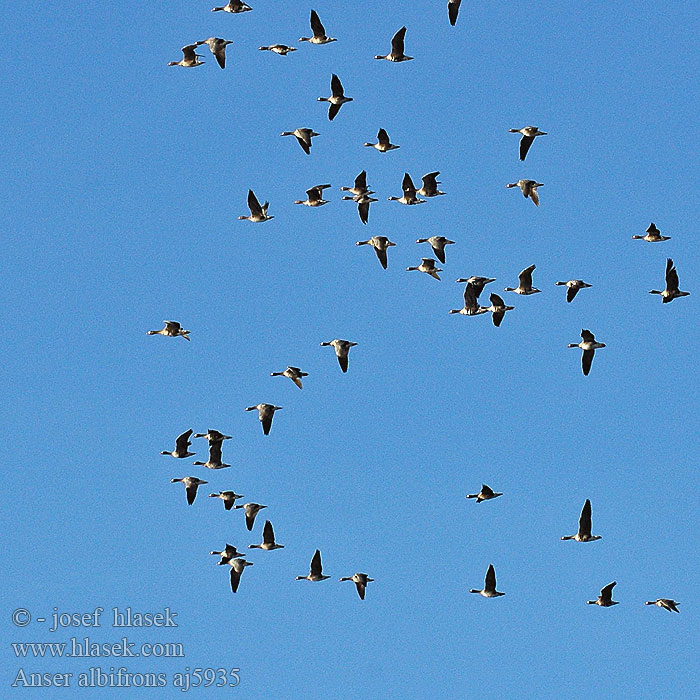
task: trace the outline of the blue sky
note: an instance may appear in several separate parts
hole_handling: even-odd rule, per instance
[[[211,14],[209,0],[154,4],[126,0],[96,9],[93,3],[5,4],[5,43],[13,57],[2,65],[8,107],[0,152],[4,155],[5,249],[2,267],[7,506],[0,515],[6,542],[3,685],[7,689],[18,670],[79,672],[92,665],[172,674],[186,667],[240,667],[240,697],[291,698],[655,698],[689,697],[697,679],[697,411],[700,269],[697,241],[697,9],[685,4],[636,4],[462,3],[458,25],[449,27],[445,2],[314,3],[333,45],[296,44],[308,31],[309,4],[256,0],[245,15]],[[185,659],[17,660],[9,641],[118,640],[124,633],[108,626],[50,632],[38,622],[20,630],[9,623],[12,610],[90,612],[97,606],[178,612],[177,630],[132,630],[131,642],[182,642]],[[515,308],[496,329],[488,317],[449,316],[463,301],[459,276],[495,276],[484,295],[516,284],[518,271],[534,262],[537,296],[502,295]],[[160,454],[183,430],[213,427],[233,436],[223,447],[228,469],[215,473]],[[258,542],[267,516],[284,550],[252,552],[237,595],[209,550]],[[437,169],[446,195],[412,208],[390,202],[407,170],[415,180]],[[168,68],[184,45],[210,36],[232,39],[224,72],[204,46],[204,67]],[[441,282],[405,269],[430,252],[415,239],[440,234],[452,238]],[[366,227],[338,190],[364,168],[378,199]],[[206,493],[230,488],[267,507],[249,534],[240,511],[227,511]],[[666,257],[674,258],[686,297],[664,305],[647,291],[663,286]],[[329,124],[323,103],[334,72],[354,100]],[[583,378],[576,343],[583,327],[607,344]],[[594,544],[567,543],[586,497],[592,500]],[[373,61],[404,23],[409,63]],[[272,222],[242,223],[248,187],[269,203]],[[522,164],[511,128],[528,124],[544,129]],[[370,249],[353,245],[375,234],[395,240],[385,272]],[[503,186],[521,177],[542,181],[540,208]],[[191,330],[192,343],[145,334],[167,317]],[[467,593],[480,585],[491,562],[505,597],[489,600]],[[281,405],[268,438],[247,406],[261,402]],[[355,340],[346,376],[321,340]],[[191,508],[173,478],[190,474],[209,481]],[[280,132],[303,126],[320,131],[309,156]],[[332,183],[321,209],[293,206],[310,185]],[[384,155],[361,146],[383,126],[400,149]],[[320,547],[328,582],[296,582]],[[375,578],[362,603],[351,584],[336,580],[359,570]],[[172,697],[173,690],[92,691],[95,697]],[[287,379],[269,377],[291,363],[310,373],[301,392]],[[611,580],[617,580],[614,609],[585,606]],[[555,282],[572,278],[592,283],[569,305]],[[484,481],[505,496],[479,505],[464,498]],[[630,240],[652,221],[672,240],[656,244]],[[72,698],[74,690],[9,690],[10,697]],[[659,596],[681,601],[680,616],[642,604]],[[256,48],[276,41],[300,48],[285,58]],[[190,691],[217,698],[220,689]],[[207,447],[194,440],[198,460]]]

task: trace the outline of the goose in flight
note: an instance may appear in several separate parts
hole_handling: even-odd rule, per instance
[[[372,197],[367,194],[360,194],[362,195],[344,196],[342,200],[354,200],[357,204],[358,210],[358,214],[362,223],[367,224],[369,216],[370,203],[379,201],[377,199]]]
[[[679,290],[679,278],[674,264],[672,259],[668,257],[666,265],[665,279],[666,285],[664,291],[654,290],[650,290],[649,294],[659,294],[662,298],[662,303],[668,303],[679,297],[687,296],[691,293]]]
[[[217,441],[209,441],[209,454],[207,462],[196,461],[192,464],[199,466],[203,466],[209,469],[221,469],[230,467],[231,465],[222,462],[222,450],[223,440]]]
[[[495,281],[495,278],[488,278],[481,276],[472,276],[468,278],[460,278],[455,281],[458,283],[465,283],[472,286],[477,299],[482,292],[485,285],[494,281]]]
[[[225,69],[226,57],[226,46],[234,42],[215,37],[210,37],[210,38],[197,42],[196,46],[207,44],[211,52],[215,57],[221,69]]]
[[[220,556],[220,560],[216,565],[225,565],[229,563],[232,559],[240,557],[244,557],[244,553],[238,552],[235,546],[229,544],[225,544],[225,550],[219,551],[214,550],[209,552],[210,555],[216,555]]]
[[[539,186],[543,186],[543,183],[539,183],[534,180],[521,179],[514,183],[506,184],[506,188],[520,187],[522,193],[525,198],[530,198],[536,206],[539,206],[539,197],[537,189]]]
[[[425,273],[438,280],[441,279],[438,273],[442,271],[442,269],[436,267],[435,260],[430,258],[422,258],[422,263],[418,266],[407,267],[406,270],[409,271],[420,271]]]
[[[488,598],[502,596],[506,593],[496,591],[496,577],[494,568],[491,563],[486,571],[484,588],[482,590],[470,589],[470,593],[477,593]]]
[[[387,60],[393,62],[400,62],[412,60],[414,58],[404,54],[404,40],[406,32],[406,27],[404,26],[396,32],[391,41],[391,52],[386,55],[375,55],[374,58]]]
[[[269,376],[282,376],[287,377],[292,380],[299,389],[303,389],[301,378],[308,376],[308,373],[304,372],[298,367],[289,366],[282,372],[272,372]]]
[[[583,350],[582,359],[582,369],[585,376],[589,374],[596,349],[607,347],[604,343],[597,343],[593,334],[588,330],[582,329],[581,334],[582,341],[577,344],[570,344],[566,347],[573,348],[580,348]]]
[[[219,11],[223,11],[231,13],[240,13],[253,10],[253,8],[248,5],[240,0],[229,0],[226,6],[219,7],[215,7],[210,11],[214,12]]]
[[[449,21],[452,26],[455,26],[457,21],[460,5],[462,0],[448,0],[448,6],[447,4],[448,11],[448,15]]]
[[[506,305],[503,300],[499,295],[492,293],[489,298],[491,303],[490,307],[481,307],[486,311],[492,313],[492,321],[495,327],[499,327],[504,317],[506,312],[514,309],[514,307]]]
[[[445,264],[445,246],[456,242],[450,240],[443,236],[431,236],[433,237],[417,239],[416,243],[429,243],[435,256],[441,263]]]
[[[249,188],[247,202],[250,212],[250,216],[244,216],[242,215],[237,218],[240,220],[248,220],[255,223],[267,221],[272,219],[275,217],[267,215],[269,204],[266,200],[262,206],[259,202],[253,191]]]
[[[483,289],[483,286],[488,282],[487,278],[473,278],[478,281],[472,282],[471,278],[457,281],[467,281],[464,292],[464,305],[462,309],[453,309],[448,313],[453,314],[457,313],[470,316],[479,315],[487,312],[486,308],[480,306],[478,302],[478,298]],[[483,282],[478,280],[484,280]]]
[[[400,148],[400,146],[391,143],[388,135],[385,129],[380,128],[377,135],[378,142],[376,144],[367,142],[363,143],[365,147],[373,147],[381,153]]]
[[[612,601],[612,591],[616,584],[615,581],[601,588],[600,594],[596,600],[591,600],[587,601],[587,604],[593,604],[605,607],[609,607],[618,604],[620,601]]]
[[[306,191],[307,196],[307,200],[295,200],[294,203],[299,205],[303,205],[311,207],[319,207],[329,202],[323,199],[323,190],[332,186],[329,184],[325,184],[323,185],[318,185],[311,188]]]
[[[312,137],[316,137],[320,134],[309,128],[298,128],[293,131],[286,131],[281,133],[282,136],[288,136],[290,135],[295,136],[301,148],[307,155],[310,154],[310,149],[312,145]]]
[[[181,336],[190,341],[189,334],[192,331],[182,329],[179,322],[166,320],[162,322],[166,325],[160,330],[151,330],[146,333],[149,335],[153,335],[157,334],[169,337],[176,337]]]
[[[296,580],[321,581],[331,577],[322,574],[322,566],[320,550],[317,549],[314,554],[311,561],[309,574],[305,576],[297,576]]]
[[[500,496],[504,494],[500,492],[494,492],[487,484],[482,484],[480,492],[476,494],[469,494],[465,497],[468,499],[476,499],[476,503],[480,503],[482,501],[489,500]]]
[[[213,429],[209,429],[207,433],[203,434],[195,434],[194,437],[197,438],[206,438],[210,443],[215,442],[220,442],[227,439],[231,439],[231,436],[225,435],[217,430]]]
[[[397,245],[384,236],[374,236],[365,241],[359,241],[355,244],[358,246],[363,245],[369,245],[373,247],[381,265],[385,269],[387,269],[387,248]]]
[[[439,191],[437,185],[442,184],[435,179],[440,174],[439,170],[434,172],[428,173],[422,177],[422,187],[417,192],[418,195],[426,197],[433,197],[446,194],[445,192]]]
[[[401,197],[396,197],[392,196],[388,197],[388,200],[393,201],[397,201],[402,204],[407,205],[413,205],[423,203],[427,200],[417,198],[417,191],[409,174],[405,173],[402,182],[402,189],[403,193]]]
[[[331,97],[318,97],[317,101],[329,102],[328,120],[332,121],[338,113],[342,105],[353,100],[353,98],[345,96],[342,84],[339,78],[336,74],[332,74],[330,86],[331,86]]]
[[[197,494],[197,490],[200,485],[206,484],[209,482],[201,480],[196,477],[188,476],[183,478],[173,478],[170,483],[182,482],[185,485],[187,501],[189,505],[193,505]]]
[[[575,297],[580,289],[586,288],[590,288],[592,285],[584,282],[583,280],[571,280],[567,281],[558,281],[554,284],[557,286],[567,286],[567,295],[566,299],[568,303],[572,302]]]
[[[367,175],[365,169],[356,176],[352,187],[347,187],[345,186],[339,188],[342,191],[348,192],[353,196],[349,198],[358,201],[354,198],[366,195],[374,194],[367,185],[366,178]]]
[[[265,403],[260,403],[260,404],[248,407],[244,410],[249,411],[257,410],[259,415],[259,420],[262,425],[264,435],[269,435],[275,411],[283,409],[283,407]]]
[[[236,500],[245,497],[242,495],[236,494],[235,491],[229,490],[224,491],[220,491],[219,493],[210,493],[208,497],[220,498],[223,502],[226,510],[231,510],[234,505]]]
[[[365,600],[365,593],[366,587],[368,583],[374,581],[374,579],[370,578],[367,574],[363,573],[356,573],[349,577],[343,577],[338,580],[343,581],[350,581],[354,582],[359,596],[361,600]]]
[[[509,133],[519,133],[523,136],[520,141],[520,160],[523,162],[536,136],[545,135],[548,133],[540,131],[538,127],[532,126],[526,126],[520,129],[509,129]]]
[[[677,607],[680,603],[671,599],[660,598],[653,601],[646,601],[644,605],[655,605],[666,610],[674,612],[679,613]]]
[[[504,291],[509,291],[524,295],[529,295],[542,292],[540,290],[532,286],[532,272],[537,268],[534,264],[522,270],[518,275],[519,283],[518,287],[514,288],[508,287],[504,288]]]
[[[243,572],[247,566],[253,565],[253,562],[249,562],[242,558],[236,558],[227,562],[231,568],[230,575],[231,589],[233,593],[237,592],[241,577]]]
[[[259,511],[267,507],[268,506],[255,503],[248,503],[241,505],[235,505],[233,509],[244,509],[246,525],[248,531],[252,531],[255,519]]]
[[[666,236],[661,235],[659,230],[652,221],[649,226],[646,230],[646,234],[644,236],[638,235],[633,235],[631,239],[639,239],[644,240],[648,242],[659,242],[668,240],[672,237]]]
[[[589,499],[586,499],[580,514],[578,532],[574,535],[561,537],[561,540],[573,540],[579,542],[587,542],[601,539],[601,536],[591,534],[591,530],[592,526],[591,521],[591,503]]]
[[[179,459],[188,457],[197,454],[188,451],[188,447],[192,444],[189,439],[193,431],[190,429],[180,435],[176,438],[176,443],[174,451],[161,451],[161,455],[168,455]]]
[[[204,64],[206,62],[198,60],[203,57],[195,52],[198,45],[198,43],[193,44],[182,47],[183,59],[177,62],[169,62],[168,65],[171,66],[194,67]]]
[[[283,44],[275,44],[268,46],[262,46],[258,49],[262,51],[264,50],[273,52],[279,55],[286,56],[290,52],[297,51],[297,49]]]
[[[330,346],[334,348],[341,370],[345,373],[348,369],[348,356],[350,348],[358,345],[358,343],[339,339],[335,339],[331,341],[320,343],[320,346]]]
[[[260,544],[253,544],[249,545],[249,548],[257,548],[269,551],[280,548],[284,548],[284,545],[278,544],[275,541],[273,526],[269,520],[266,520],[263,530],[263,542]]]
[[[312,9],[310,15],[310,25],[313,33],[313,37],[301,37],[299,41],[305,41],[314,44],[325,44],[336,41],[338,40],[335,38],[328,37],[316,11]]]

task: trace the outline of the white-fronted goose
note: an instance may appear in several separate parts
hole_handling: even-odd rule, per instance
[[[679,280],[677,272],[672,259],[668,257],[666,265],[665,279],[666,285],[664,291],[654,290],[650,290],[649,294],[659,294],[662,298],[662,303],[668,303],[679,297],[687,296],[691,293],[679,290]]]
[[[567,295],[566,299],[568,303],[572,302],[575,297],[580,289],[589,288],[593,285],[586,283],[582,280],[570,280],[568,281],[558,281],[554,284],[557,286],[567,286]]]
[[[220,442],[227,439],[231,439],[231,436],[225,435],[217,430],[213,429],[209,429],[207,433],[203,434],[195,434],[194,437],[197,438],[206,438],[210,443],[215,442]]]
[[[504,291],[508,291],[523,295],[529,295],[542,292],[540,290],[532,286],[532,272],[537,268],[534,264],[520,271],[518,278],[519,280],[519,286],[515,288],[508,287],[504,288]]]
[[[671,599],[660,598],[653,601],[646,601],[644,605],[655,605],[659,607],[667,610],[673,612],[679,613],[677,607],[680,603]]]
[[[157,334],[169,337],[177,337],[181,336],[190,342],[189,334],[191,331],[183,329],[179,322],[166,320],[162,322],[166,325],[160,330],[151,330],[146,333],[149,335],[153,335]]]
[[[334,348],[341,370],[345,373],[348,369],[348,356],[350,348],[358,345],[358,343],[340,339],[335,339],[328,342],[321,342],[320,346],[330,346]]]
[[[648,242],[659,242],[668,240],[672,237],[666,236],[661,235],[659,230],[652,221],[649,226],[646,230],[646,234],[644,236],[638,235],[633,235],[631,239],[639,239],[644,240]]]
[[[304,372],[298,367],[289,366],[282,372],[272,372],[269,376],[282,376],[287,377],[292,380],[297,387],[301,389],[303,388],[301,378],[308,376],[308,373]]]
[[[452,26],[455,26],[458,16],[460,5],[462,0],[448,0],[448,6],[447,4],[448,11],[448,15],[449,21]]]
[[[278,544],[275,541],[273,526],[269,520],[266,520],[263,530],[263,542],[260,544],[253,544],[249,545],[249,548],[257,548],[269,551],[280,548],[284,548],[284,545]]]
[[[417,191],[409,174],[405,172],[402,182],[402,189],[403,193],[401,197],[396,197],[392,196],[388,197],[388,200],[393,201],[397,201],[402,204],[407,205],[413,205],[423,203],[426,201],[417,197]]]
[[[236,547],[230,544],[226,544],[225,549],[221,551],[214,550],[209,552],[210,555],[216,555],[220,556],[220,560],[216,565],[225,565],[229,563],[232,559],[239,557],[244,557],[244,553],[238,552]]]
[[[506,188],[520,187],[522,193],[525,198],[530,198],[536,206],[539,206],[539,197],[537,189],[539,186],[543,186],[543,183],[539,183],[534,180],[529,180],[521,179],[514,183],[506,184]]]
[[[196,461],[192,464],[199,466],[203,466],[209,469],[222,469],[230,467],[232,465],[223,463],[222,458],[222,450],[223,440],[218,441],[209,441],[209,454],[207,462]]]
[[[221,69],[225,69],[226,57],[226,46],[234,42],[215,37],[210,37],[210,38],[197,42],[197,47],[206,43],[209,47],[211,52],[215,57]]]
[[[377,135],[378,142],[376,144],[367,142],[363,143],[365,147],[373,147],[381,153],[400,148],[399,145],[392,144],[385,129],[380,128]]]
[[[339,111],[342,105],[353,100],[353,98],[345,96],[342,84],[339,78],[336,74],[332,74],[331,82],[330,84],[332,93],[330,97],[318,97],[317,101],[330,102],[328,114],[329,121],[333,120]]]
[[[446,194],[445,192],[439,191],[437,185],[442,184],[435,179],[440,174],[439,170],[434,172],[428,173],[422,177],[422,187],[417,192],[418,195],[426,197],[433,197]]]
[[[320,20],[316,11],[312,9],[310,15],[310,25],[313,33],[313,37],[301,37],[299,41],[305,41],[314,44],[324,44],[336,41],[338,40],[336,38],[332,38],[327,36],[323,25]]]
[[[391,41],[391,52],[386,55],[375,55],[374,58],[387,60],[393,62],[401,62],[411,60],[414,58],[404,54],[404,42],[406,31],[406,27],[404,26],[396,32]]]
[[[591,520],[591,503],[589,499],[586,499],[580,514],[578,532],[574,535],[561,537],[561,540],[573,540],[579,542],[587,542],[601,539],[601,536],[591,534],[592,525]]]
[[[263,46],[259,47],[259,50],[264,50],[273,52],[279,55],[286,56],[290,52],[297,51],[297,49],[283,44],[275,44],[268,46]]]
[[[332,186],[329,184],[325,184],[323,185],[318,185],[311,188],[306,191],[307,196],[307,200],[295,200],[294,203],[299,205],[303,205],[311,207],[319,207],[329,202],[323,199],[323,190]]]
[[[480,315],[486,313],[487,309],[479,305],[478,298],[483,288],[484,284],[491,280],[484,278],[474,278],[477,282],[472,282],[471,278],[466,280],[459,280],[467,282],[464,292],[464,304],[462,309],[454,309],[450,310],[449,314],[458,314],[471,316]],[[485,280],[483,283],[478,280]]]
[[[240,13],[253,10],[253,8],[248,5],[240,0],[229,0],[226,6],[219,7],[215,7],[211,10],[212,12],[219,11],[223,11],[231,13]]]
[[[248,217],[242,215],[237,218],[240,220],[248,220],[255,223],[267,221],[273,219],[274,217],[267,214],[269,202],[265,202],[261,206],[252,189],[249,189],[247,201],[251,213]]]
[[[281,410],[283,407],[265,403],[261,403],[257,405],[248,407],[244,410],[249,411],[257,410],[259,415],[259,421],[261,422],[264,435],[269,435],[274,414],[277,410]]]
[[[363,224],[367,224],[369,215],[370,203],[379,201],[368,194],[364,194],[351,196],[344,196],[342,200],[352,200],[356,202],[360,219]]]
[[[411,266],[406,268],[406,271],[420,271],[425,273],[438,280],[441,279],[438,273],[442,271],[442,269],[436,267],[435,260],[430,258],[422,258],[422,263],[418,266]]]
[[[192,444],[189,439],[192,434],[193,430],[189,429],[177,437],[174,451],[161,451],[161,455],[168,455],[179,459],[188,457],[197,454],[188,451],[188,447]]]
[[[237,500],[245,496],[238,494],[231,490],[227,490],[225,491],[221,491],[218,493],[210,493],[208,497],[220,498],[223,502],[226,510],[231,510]]]
[[[204,64],[205,62],[199,59],[203,57],[195,52],[198,45],[198,43],[193,44],[182,47],[183,59],[177,62],[169,62],[168,66],[195,67]]]
[[[502,596],[506,593],[496,591],[496,577],[494,568],[491,563],[486,571],[484,588],[480,590],[474,589],[470,589],[470,593],[477,593],[488,598]]]
[[[384,269],[387,269],[387,248],[397,245],[384,236],[374,236],[365,241],[359,241],[355,244],[358,246],[363,245],[371,245],[374,249],[378,259]]]
[[[366,171],[362,170],[356,177],[352,187],[340,187],[340,190],[348,192],[352,195],[351,199],[358,201],[354,198],[364,195],[374,194],[372,193],[367,185],[366,178]]]
[[[615,581],[601,588],[600,594],[596,600],[592,600],[587,601],[587,604],[593,604],[605,607],[609,607],[617,604],[620,602],[612,600],[612,591],[616,584]]]
[[[445,246],[449,244],[454,244],[455,242],[450,240],[443,236],[431,236],[433,237],[417,239],[416,243],[429,243],[436,257],[441,263],[445,264]]]
[[[268,506],[250,502],[242,505],[235,505],[234,509],[244,509],[245,515],[246,526],[249,531],[252,531],[255,519],[259,511],[267,507]]]
[[[236,593],[240,582],[241,575],[247,566],[253,565],[253,562],[249,562],[242,558],[235,558],[228,562],[231,568],[230,575],[231,589],[233,593]]]
[[[282,136],[288,136],[290,135],[295,136],[301,148],[307,155],[310,154],[310,149],[312,145],[312,137],[316,137],[320,134],[309,128],[298,128],[293,131],[286,131],[281,133]]]
[[[189,505],[193,504],[197,494],[197,490],[200,485],[206,484],[209,482],[201,480],[196,477],[188,476],[183,478],[173,478],[170,483],[182,482],[185,485],[187,501]]]
[[[488,312],[492,312],[492,321],[495,327],[499,327],[504,317],[506,312],[514,309],[513,306],[506,305],[501,297],[495,293],[491,293],[489,298],[491,303],[490,307],[482,307]]]
[[[489,500],[504,495],[500,492],[494,492],[490,487],[485,484],[482,484],[480,492],[476,494],[470,494],[466,495],[466,499],[476,499],[476,502],[479,503],[485,500]]]
[[[297,576],[296,580],[321,581],[331,577],[322,574],[322,566],[320,550],[317,549],[314,554],[311,561],[309,574],[305,576]]]
[[[338,580],[341,581],[350,581],[354,582],[359,596],[361,600],[365,600],[365,591],[368,583],[375,580],[371,578],[366,574],[357,572],[350,577],[343,577]]]
[[[545,135],[548,133],[540,131],[538,127],[532,126],[527,126],[520,129],[509,129],[509,133],[518,133],[522,134],[519,151],[521,161],[524,161],[529,149],[533,142],[536,136]]]
[[[595,341],[594,334],[589,331],[591,330],[582,329],[581,334],[582,341],[577,344],[569,344],[567,348],[580,348],[583,350],[582,359],[582,369],[585,376],[589,374],[596,348],[597,349],[606,347],[605,343],[599,343]]]

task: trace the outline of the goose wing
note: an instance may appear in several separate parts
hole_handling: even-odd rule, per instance
[[[354,181],[354,188],[361,190],[367,190],[366,177],[366,171],[364,170],[358,174]]]
[[[455,26],[458,16],[461,0],[448,0],[448,13],[449,21],[452,26]]]
[[[195,483],[186,485],[186,494],[188,505],[192,505],[196,497],[198,485],[199,484]]]
[[[387,133],[384,128],[380,128],[377,135],[378,143],[382,145],[386,146],[390,145],[390,141]]]
[[[402,190],[405,195],[411,197],[415,197],[416,193],[416,189],[410,176],[407,172],[406,172],[402,181]]]
[[[519,150],[520,160],[524,161],[529,149],[532,144],[534,140],[534,136],[527,136],[523,135],[520,141],[520,146]]]
[[[595,351],[591,349],[592,350],[584,350],[582,356],[582,368],[584,376],[588,376],[590,371]]]
[[[342,105],[340,104],[332,103],[329,105],[328,116],[329,121],[332,121],[339,112]]]
[[[191,444],[189,439],[192,434],[193,430],[191,429],[179,435],[176,439],[176,444],[175,451],[179,453],[186,453],[188,448]]]
[[[668,258],[667,260],[665,277],[667,290],[671,291],[679,289],[679,280],[677,272],[672,259]]]
[[[233,593],[236,593],[239,585],[241,576],[242,570],[238,570],[236,566],[230,566],[230,575],[231,589]]]
[[[344,90],[341,82],[339,78],[336,74],[333,74],[331,80],[331,92],[334,97],[344,97]]]
[[[319,17],[315,10],[311,10],[310,17],[310,24],[314,37],[321,38],[326,36],[325,29],[321,22]]]
[[[273,527],[270,521],[266,520],[263,531],[263,543],[265,544],[274,545],[275,541]]]
[[[387,259],[387,248],[383,247],[373,246],[377,256],[383,268],[387,269],[388,260]],[[369,204],[367,204],[367,208],[369,208]]]
[[[572,302],[579,290],[579,286],[571,286],[567,288],[567,301],[568,303]]]
[[[199,44],[193,44],[182,47],[183,57],[185,61],[192,62],[196,61],[196,49]]]
[[[180,322],[164,320],[165,328],[166,331],[174,335],[178,335],[181,328]]]
[[[267,409],[260,415],[264,434],[269,435],[271,428],[274,412],[273,410]]]
[[[487,485],[486,484],[482,484],[481,491],[483,495],[487,497],[492,496],[494,495],[494,491]]]
[[[310,566],[310,572],[312,576],[316,577],[322,575],[322,568],[321,555],[320,550],[317,549],[314,554],[311,561]]]
[[[209,443],[209,462],[212,464],[222,464],[222,447],[223,441],[215,441]]]
[[[580,335],[584,343],[585,342],[595,342],[595,338],[593,333],[590,330],[582,329]]]
[[[393,55],[402,56],[404,55],[404,41],[406,30],[405,26],[398,30],[392,38],[391,42],[392,50],[391,52]]]
[[[532,273],[536,267],[535,265],[532,265],[527,268],[521,271],[518,277],[519,281],[521,287],[527,289],[532,287]]]
[[[615,581],[605,586],[601,589],[600,596],[602,601],[608,603],[612,601],[612,591],[616,584]]]
[[[539,206],[539,196],[538,191],[536,186],[531,185],[529,189],[529,196],[533,202],[536,206]]]
[[[496,579],[495,570],[492,564],[490,564],[487,570],[485,578],[485,583],[484,590],[489,591],[496,591]]]
[[[359,596],[361,600],[365,599],[366,582],[362,580],[357,580],[354,582]]]
[[[249,189],[247,203],[252,215],[259,216],[263,216],[263,210],[259,202],[252,189]]]
[[[580,537],[585,537],[590,538],[591,534],[592,524],[591,512],[592,512],[590,499],[586,499],[581,512],[579,520],[579,529],[578,533]]]
[[[358,202],[358,213],[362,223],[367,225],[369,215],[369,211],[371,200],[365,198]],[[383,263],[385,269],[387,264]],[[386,259],[386,251],[384,255]],[[378,256],[380,251],[377,251]]]
[[[252,531],[255,519],[259,509],[254,507],[250,504],[245,504],[245,512],[246,526],[249,531]]]

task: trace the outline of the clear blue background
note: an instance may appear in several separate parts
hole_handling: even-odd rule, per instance
[[[698,310],[698,10],[685,3],[462,3],[458,25],[449,27],[445,2],[315,2],[333,45],[297,44],[309,32],[307,3],[251,0],[255,11],[240,15],[209,12],[212,1],[3,3],[4,174],[2,382],[5,408],[3,697],[77,698],[78,690],[10,690],[16,670],[80,672],[91,666],[172,673],[197,666],[241,667],[240,698],[682,698],[697,689]],[[16,660],[8,641],[118,640],[121,630],[13,628],[9,612],[21,605],[38,617],[55,611],[90,612],[97,606],[178,611],[178,630],[132,630],[130,640],[182,642],[186,659]],[[449,316],[462,302],[457,276],[496,276],[484,295],[515,284],[519,270],[534,262],[536,297],[503,296],[516,307],[497,330],[488,317]],[[224,456],[232,468],[215,473],[159,454],[189,427],[227,431]],[[209,550],[258,542],[266,515],[285,550],[252,552],[237,595]],[[437,169],[446,195],[414,208],[388,202],[408,170],[415,179]],[[196,69],[169,68],[182,46],[210,35],[231,39],[224,72],[204,46],[206,64]],[[430,252],[415,239],[441,234],[452,237],[442,282],[405,269]],[[379,198],[365,227],[338,189],[364,168]],[[240,511],[227,511],[206,493],[229,487],[268,507],[248,534]],[[666,256],[674,257],[687,298],[665,305],[647,290],[662,287]],[[354,100],[329,124],[323,103],[334,71]],[[583,378],[576,343],[583,327],[607,344]],[[410,63],[372,61],[403,23]],[[584,499],[592,499],[594,544],[559,541],[574,532]],[[270,204],[270,223],[239,222],[249,187]],[[504,597],[493,601],[469,594],[493,561]],[[309,186],[329,182],[331,203],[317,210],[292,205]],[[245,407],[260,401],[281,405],[268,438]],[[346,376],[322,342],[337,337],[356,341]],[[370,249],[353,245],[375,234],[395,240],[385,272]],[[192,330],[192,342],[145,335],[166,317]],[[523,177],[542,181],[540,208],[503,185]],[[523,165],[512,128],[528,124],[543,128]],[[176,697],[170,690],[83,690],[84,697]],[[320,131],[309,156],[280,132],[302,126]],[[331,581],[297,582],[318,547]],[[361,146],[383,126],[400,149],[385,155]],[[580,277],[594,285],[569,304],[554,281]],[[364,603],[341,577],[357,570],[375,577]],[[612,579],[620,605],[608,610],[584,604]],[[302,390],[268,374],[289,364],[310,372]],[[208,480],[191,508],[175,478],[189,474]],[[484,481],[505,496],[479,505],[464,498]],[[630,240],[652,221],[672,240],[657,244]],[[659,596],[681,600],[680,616],[642,604]],[[256,49],[276,41],[299,47],[286,58]],[[230,692],[213,688],[191,693],[214,698]],[[194,441],[198,459],[207,445]]]

